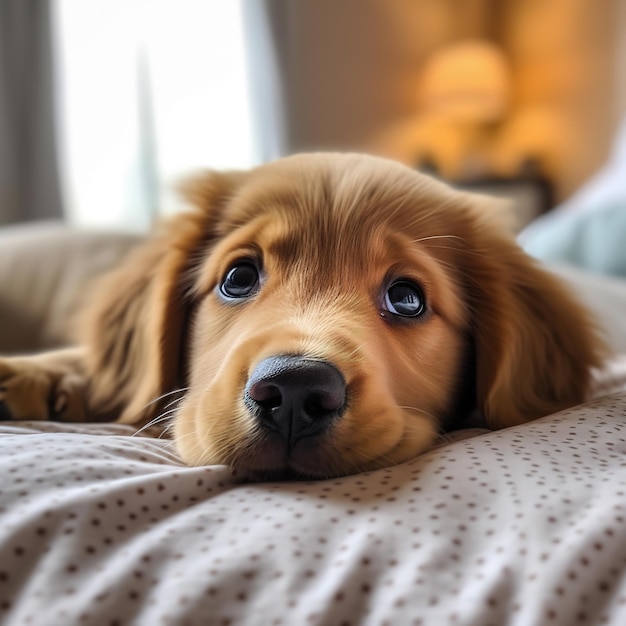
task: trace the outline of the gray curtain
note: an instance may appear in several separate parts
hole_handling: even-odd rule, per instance
[[[43,219],[61,218],[62,212],[55,132],[53,58],[51,26],[51,2],[47,0],[0,0],[0,224]]]

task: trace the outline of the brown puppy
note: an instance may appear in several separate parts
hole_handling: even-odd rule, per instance
[[[586,313],[559,282],[523,253],[500,223],[499,213],[486,199],[458,192],[394,162],[360,155],[313,154],[289,157],[247,172],[206,173],[188,184],[185,191],[195,210],[177,216],[97,287],[82,324],[81,348],[28,358],[0,360],[0,381],[5,408],[15,418],[118,416],[123,423],[143,423],[162,414],[174,397],[173,434],[180,454],[188,464],[227,464],[249,475],[272,477],[328,477],[394,464],[411,458],[434,445],[441,431],[477,409],[489,427],[498,428],[528,421],[583,401],[590,381],[590,369],[600,364],[602,350]]]

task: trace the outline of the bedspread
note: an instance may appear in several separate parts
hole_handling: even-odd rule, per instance
[[[626,390],[535,422],[496,432],[470,432],[420,457],[396,467],[326,481],[243,484],[224,466],[185,468],[166,440],[130,436],[134,429],[120,425],[68,425],[49,423],[0,423],[0,623],[7,625],[210,625],[214,624],[435,625],[463,626],[626,624]]]

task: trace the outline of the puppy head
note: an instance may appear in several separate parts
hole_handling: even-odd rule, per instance
[[[333,476],[402,462],[429,448],[450,419],[478,408],[490,426],[504,426],[535,418],[583,400],[591,367],[598,364],[600,350],[585,313],[556,281],[535,265],[516,245],[481,199],[454,191],[401,165],[371,157],[352,155],[299,155],[263,166],[248,173],[204,175],[186,187],[188,196],[197,208],[152,242],[112,280],[134,282],[127,303],[102,303],[90,326],[104,342],[103,319],[122,324],[126,332],[105,346],[107,353],[125,358],[124,379],[108,380],[98,368],[112,372],[111,359],[94,359],[95,397],[111,398],[110,385],[116,382],[126,421],[134,421],[141,406],[184,382],[186,391],[175,415],[174,434],[180,455],[190,464],[225,463],[251,475],[320,477]]]

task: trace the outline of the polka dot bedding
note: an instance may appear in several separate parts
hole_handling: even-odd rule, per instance
[[[421,457],[393,468],[326,481],[242,484],[223,466],[188,468],[179,461],[168,440],[131,436],[133,429],[119,425],[68,425],[49,423],[0,423],[0,624],[8,625],[156,626],[161,625],[407,625],[462,626],[626,624],[626,389],[523,426],[495,432],[468,431]]]

